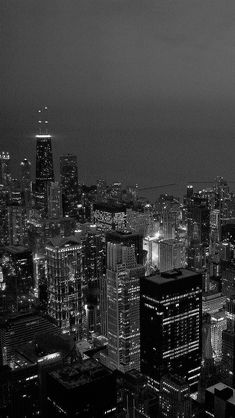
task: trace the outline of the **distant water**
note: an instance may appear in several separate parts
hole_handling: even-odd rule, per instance
[[[144,197],[151,202],[155,202],[158,199],[161,194],[165,194],[166,193],[175,197],[178,197],[182,202],[183,198],[183,197],[186,193],[187,185],[191,184],[190,182],[188,183],[178,183],[178,184],[161,187],[155,189],[139,191],[139,196]],[[211,188],[214,184],[210,182],[206,183],[207,182],[203,183],[198,182],[200,183],[193,183],[194,191],[199,191],[199,190]],[[235,192],[235,183],[230,183],[228,182],[230,189],[231,192]]]

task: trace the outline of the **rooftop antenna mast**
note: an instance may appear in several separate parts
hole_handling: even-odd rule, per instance
[[[50,137],[50,135],[48,135],[48,117],[47,111],[48,113],[48,108],[47,106],[43,106],[43,108],[38,110],[38,121],[39,131],[39,135],[36,136],[39,137]]]

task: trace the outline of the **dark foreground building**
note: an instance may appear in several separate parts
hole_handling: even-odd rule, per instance
[[[141,357],[141,372],[148,376],[149,384],[157,390],[159,390],[161,377],[168,373],[176,373],[185,378],[189,384],[191,391],[197,390],[197,386],[199,378],[201,365],[201,321],[202,301],[201,297],[202,287],[202,281],[201,274],[195,273],[189,270],[183,269],[180,270],[167,272],[146,277],[141,279],[140,284],[140,292],[141,296],[140,313]]]
[[[88,359],[82,362],[78,362],[69,366],[67,366],[57,371],[49,373],[47,379],[47,400],[48,418],[62,416],[88,418],[111,417],[116,417],[116,378],[115,373],[109,370],[94,360]]]

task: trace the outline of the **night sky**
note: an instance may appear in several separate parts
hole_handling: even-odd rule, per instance
[[[177,1],[157,0],[59,0],[0,0],[1,33],[0,38],[1,65],[0,69],[1,91],[0,97],[1,117],[1,150],[11,151],[16,163],[25,156],[34,162],[37,109],[45,103],[49,109],[50,130],[54,136],[53,149],[56,163],[59,155],[69,152],[78,154],[79,174],[81,181],[91,183],[102,177],[108,181],[119,180],[129,184],[136,182],[143,186],[177,182],[212,179],[217,175],[222,175],[229,180],[235,179],[235,1],[181,0]]]

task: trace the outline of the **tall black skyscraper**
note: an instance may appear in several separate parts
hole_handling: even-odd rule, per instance
[[[40,133],[36,135],[37,142],[36,147],[36,171],[35,204],[36,208],[40,211],[43,216],[47,216],[47,199],[48,187],[50,183],[54,181],[53,158],[52,151],[51,136],[48,132],[47,127],[48,123],[47,116],[47,108],[46,105],[43,109],[38,111],[39,119],[38,121],[40,129],[39,130]]]
[[[79,202],[78,178],[78,174],[77,157],[74,155],[68,154],[60,157],[60,176],[62,192],[63,212],[64,216],[76,217],[78,212],[77,206]]]
[[[140,282],[140,325],[141,347],[141,371],[148,376],[150,385],[159,390],[161,378],[168,372],[178,374],[187,380],[191,390],[197,389],[197,384],[199,379],[201,364],[201,326],[202,304],[202,275],[185,269],[177,270],[142,278]]]

